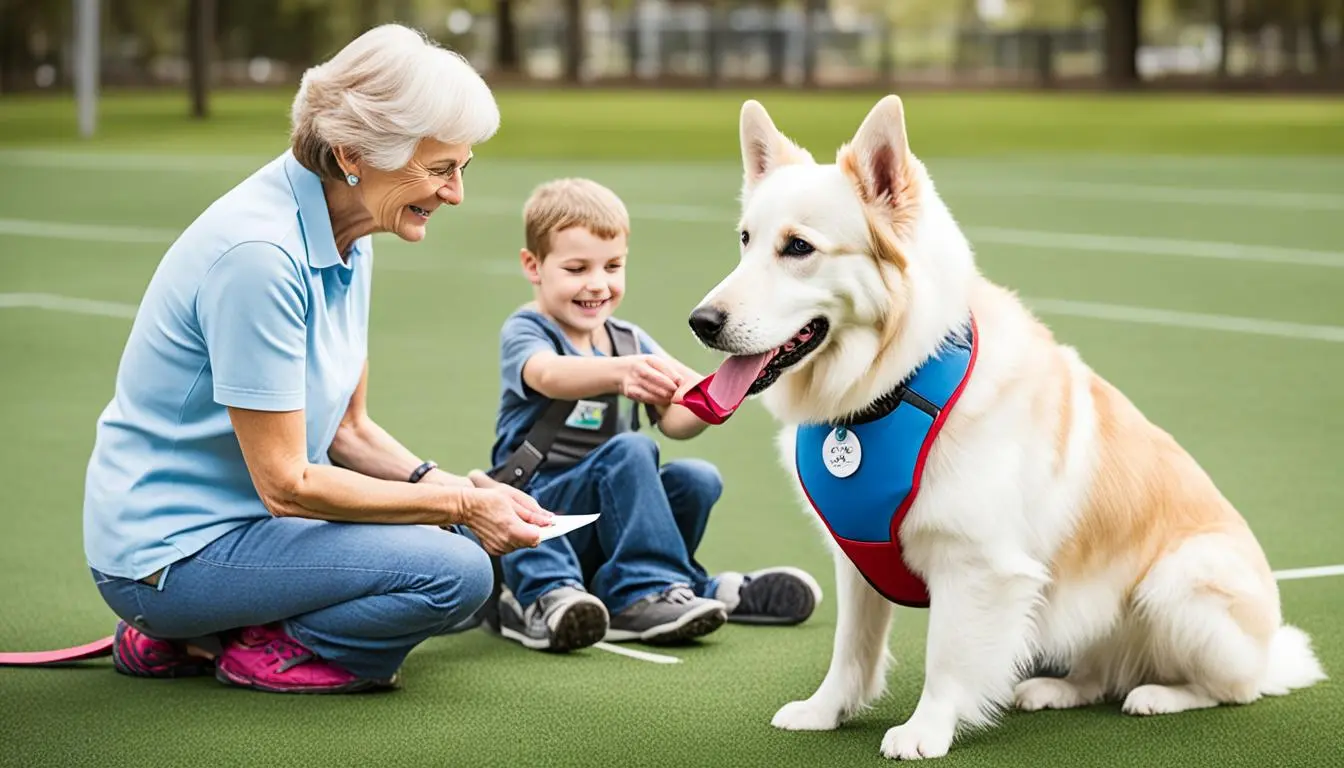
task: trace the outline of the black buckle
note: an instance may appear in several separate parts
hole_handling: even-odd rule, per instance
[[[536,470],[544,460],[545,456],[533,446],[530,442],[524,441],[522,445],[516,450],[494,475],[494,479],[521,489],[526,485]]]

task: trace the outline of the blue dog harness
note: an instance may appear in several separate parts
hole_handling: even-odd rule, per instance
[[[978,349],[975,323],[972,317],[966,330],[948,335],[937,352],[901,384],[858,414],[841,422],[799,425],[796,430],[795,465],[809,501],[841,549],[875,590],[889,601],[909,607],[927,608],[930,602],[925,583],[904,564],[898,528],[917,496],[926,458],[940,430],[970,378]]]

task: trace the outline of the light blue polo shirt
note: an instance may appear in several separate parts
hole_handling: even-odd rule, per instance
[[[225,406],[268,411],[305,410],[308,461],[329,464],[328,449],[362,372],[366,356],[372,260],[371,237],[356,240],[345,263],[337,252],[321,181],[286,152],[251,175],[208,207],[167,251],[145,291],[119,364],[113,397],[97,421],[94,449],[87,468],[84,509],[85,551],[89,566],[108,575],[139,580],[196,551],[238,526],[269,516],[254,487]]]

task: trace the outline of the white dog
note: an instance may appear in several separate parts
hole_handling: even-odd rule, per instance
[[[772,724],[789,730],[831,730],[882,695],[890,657],[887,644],[893,601],[919,606],[927,588],[929,617],[924,688],[911,718],[886,733],[880,752],[887,757],[919,758],[945,755],[959,728],[991,725],[999,709],[1014,703],[1023,710],[1078,707],[1113,697],[1130,714],[1171,713],[1280,695],[1326,678],[1303,631],[1282,623],[1277,584],[1248,525],[1191,456],[1048,331],[1011,293],[979,275],[969,244],[907,143],[902,101],[890,95],[877,103],[833,164],[821,164],[779,132],[759,102],[745,102],[739,124],[744,166],[740,262],[690,316],[701,342],[730,355],[706,389],[721,415],[755,393],[783,425],[778,447],[811,509],[822,510],[836,565],[838,620],[829,670],[813,696],[780,708]],[[1020,680],[1023,669],[1042,659],[1069,668],[1068,677]],[[849,532],[874,529],[881,535],[857,543]],[[906,425],[873,432],[896,413]]]

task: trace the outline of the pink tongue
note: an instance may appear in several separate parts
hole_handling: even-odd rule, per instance
[[[748,390],[769,361],[776,355],[775,350],[765,353],[747,356],[733,356],[726,359],[717,370],[708,388],[708,395],[722,407],[731,410],[739,406],[745,398]]]

